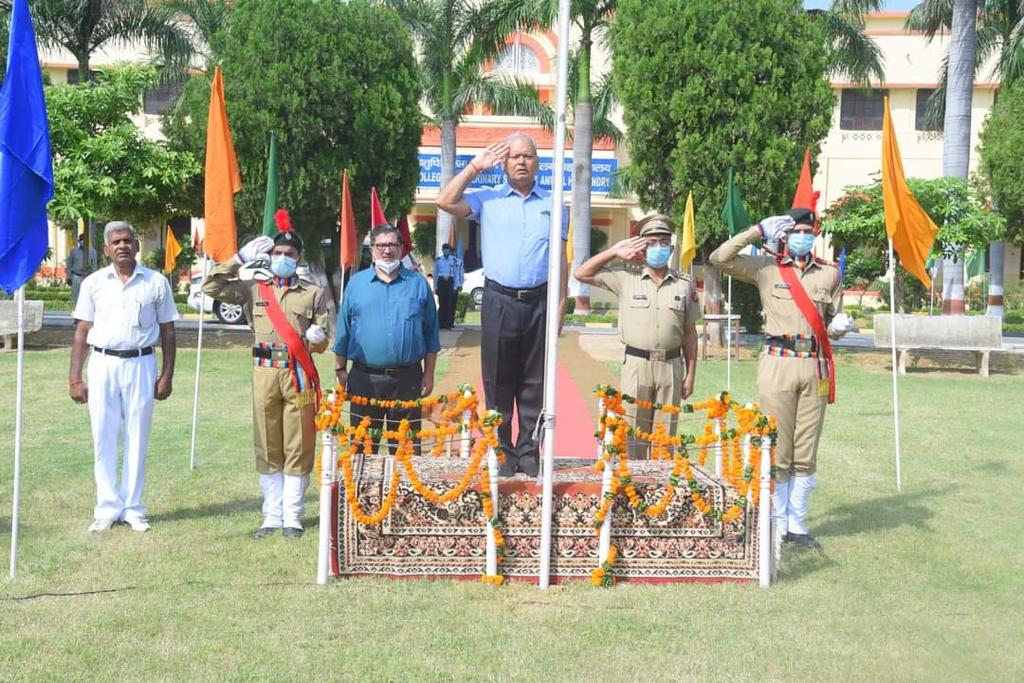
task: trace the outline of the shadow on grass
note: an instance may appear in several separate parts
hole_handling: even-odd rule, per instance
[[[166,522],[229,516],[240,513],[258,513],[262,504],[262,497],[247,497],[218,503],[189,508],[180,508],[166,513],[150,515],[151,521],[155,522]]]

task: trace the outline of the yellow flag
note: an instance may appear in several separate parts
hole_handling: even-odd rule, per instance
[[[925,263],[931,252],[938,229],[917,201],[907,185],[897,141],[891,119],[888,100],[886,96],[884,103],[882,160],[882,178],[883,202],[886,230],[905,270],[922,282],[927,291],[931,286],[931,279]]]
[[[170,226],[167,226],[167,232],[165,250],[165,260],[163,270],[165,274],[170,275],[176,267],[176,260],[182,249],[175,237],[173,232]]]
[[[568,227],[568,233],[566,245],[566,252],[567,262],[571,268],[573,261],[574,254],[573,247],[573,223],[570,215]]]
[[[695,220],[692,191],[688,195],[685,209],[682,234],[679,247],[680,251],[680,268],[681,272],[688,272],[696,253]]]

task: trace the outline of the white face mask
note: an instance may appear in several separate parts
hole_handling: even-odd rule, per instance
[[[375,265],[388,275],[392,274],[400,267],[401,263],[399,260],[376,260]]]

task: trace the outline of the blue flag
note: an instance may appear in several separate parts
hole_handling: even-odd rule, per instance
[[[844,277],[846,268],[847,256],[846,247],[841,248],[838,264],[838,266],[840,277],[840,281],[842,281]]]
[[[0,286],[10,293],[22,286],[36,272],[46,253],[48,242],[47,204],[53,195],[54,187],[51,149],[40,65],[27,0],[15,0],[12,11],[7,67],[0,93]]]

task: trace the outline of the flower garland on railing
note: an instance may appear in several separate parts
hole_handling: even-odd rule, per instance
[[[594,391],[604,404],[595,436],[603,440],[608,433],[612,437],[605,442],[595,468],[600,473],[607,467],[614,467],[610,488],[606,491],[595,517],[595,530],[598,535],[620,489],[625,493],[631,507],[652,519],[662,516],[676,496],[681,483],[685,479],[690,501],[695,509],[709,521],[734,522],[741,518],[747,505],[749,495],[756,505],[758,501],[760,458],[751,458],[747,465],[743,464],[742,442],[745,436],[770,436],[774,445],[776,434],[775,418],[763,415],[756,405],[743,406],[733,400],[727,391],[699,403],[677,406],[633,398],[607,385],[599,385]],[[673,466],[668,480],[656,503],[649,504],[637,493],[628,464],[627,438],[631,437],[651,444],[651,458],[655,460],[673,460]],[[686,445],[693,444],[699,446],[698,465],[705,465],[709,445],[722,443],[722,478],[739,493],[733,504],[720,515],[703,497],[703,492],[692,471]],[[701,436],[684,435],[670,436],[663,423],[658,423],[652,432],[646,432],[629,426],[624,417],[626,403],[671,416],[705,410],[707,418]],[[614,583],[613,569],[618,548],[611,544],[608,556],[590,575],[593,585],[610,586]],[[736,415],[738,427],[722,431],[730,412]],[[713,426],[716,422],[721,425],[717,435]]]
[[[490,473],[484,462],[488,448],[493,449],[499,464],[505,460],[496,432],[502,421],[501,413],[490,411],[481,419],[478,414],[478,399],[468,385],[461,385],[457,391],[449,394],[404,401],[376,399],[348,394],[344,387],[337,387],[322,403],[316,419],[317,430],[333,432],[339,442],[338,461],[345,488],[345,496],[353,517],[360,524],[369,526],[381,523],[393,508],[403,469],[415,493],[435,505],[441,506],[456,500],[465,493],[475,480],[479,480],[479,493],[485,518],[495,543],[499,567],[504,557],[505,547],[501,524],[490,495]],[[454,487],[440,495],[423,482],[414,467],[415,444],[425,439],[437,439],[430,455],[440,456],[446,437],[462,432],[472,434],[475,430],[483,434],[474,444],[466,471]],[[354,481],[352,459],[361,448],[364,455],[373,455],[375,442],[396,441],[395,459],[401,467],[393,467],[387,494],[375,513],[369,515],[360,505]],[[450,406],[441,413],[443,421],[434,428],[413,430],[409,419],[402,419],[395,430],[372,429],[370,417],[363,417],[356,427],[343,425],[341,417],[346,400],[356,405],[396,409],[408,409],[430,407],[442,404]],[[480,579],[485,583],[500,585],[505,581],[502,574],[488,575],[485,571]],[[317,461],[317,478],[322,475]],[[469,412],[468,423],[462,416]]]

